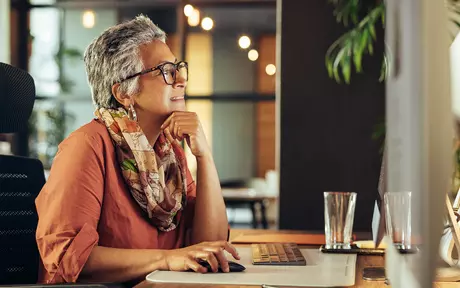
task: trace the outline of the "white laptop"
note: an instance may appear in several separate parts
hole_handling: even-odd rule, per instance
[[[237,262],[246,267],[245,272],[217,273],[210,273],[202,274],[191,272],[155,271],[146,276],[146,280],[151,282],[160,283],[196,284],[231,285],[255,285],[298,286],[321,287],[353,286],[355,282],[356,258],[358,257],[354,254],[325,254],[316,249],[300,249],[307,262],[307,266],[256,266],[251,264],[251,247],[237,248],[242,260]]]

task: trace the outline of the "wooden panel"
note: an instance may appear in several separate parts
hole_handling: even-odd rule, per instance
[[[257,133],[256,146],[256,155],[257,177],[265,177],[265,173],[269,170],[275,170],[276,140],[276,134],[275,130],[276,116],[275,102],[261,102],[256,104],[256,129]],[[264,94],[275,94],[275,75],[270,76],[266,74],[265,69],[268,64],[276,64],[276,39],[275,35],[268,35],[260,38],[259,41],[259,56],[257,68],[257,92]]]
[[[275,74],[271,76],[266,74],[265,70],[267,65],[271,64],[276,65],[276,35],[267,35],[260,37],[259,42],[259,50],[258,69],[258,79],[257,88],[259,93],[271,94],[275,94],[276,80]]]

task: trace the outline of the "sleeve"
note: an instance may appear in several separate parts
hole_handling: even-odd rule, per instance
[[[36,200],[36,206],[39,218],[36,234],[37,243],[44,270],[41,276],[43,282],[51,283],[76,282],[93,248],[98,242],[97,227],[100,215],[104,188],[104,169],[102,151],[95,138],[81,132],[75,132],[60,144],[59,149],[53,163],[49,178]]]

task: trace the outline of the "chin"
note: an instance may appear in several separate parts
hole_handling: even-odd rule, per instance
[[[171,107],[171,111],[186,111],[186,109],[185,100],[180,100],[182,101],[174,101],[170,107]]]

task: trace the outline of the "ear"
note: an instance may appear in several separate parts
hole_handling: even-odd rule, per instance
[[[122,106],[127,107],[131,104],[131,99],[128,95],[122,94],[119,91],[119,89],[120,83],[115,83],[112,87],[112,94],[113,96]]]

